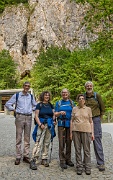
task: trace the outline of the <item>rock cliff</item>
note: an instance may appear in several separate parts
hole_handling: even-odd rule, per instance
[[[3,13],[0,18],[0,50],[5,49],[9,50],[12,57],[18,64],[18,69],[21,73],[26,70],[30,70],[35,62],[36,58],[39,54],[41,49],[44,48],[45,50],[52,45],[56,45],[60,47],[64,45],[72,51],[77,48],[83,48],[84,46],[88,46],[88,42],[96,38],[97,37],[91,34],[92,33],[87,33],[85,25],[82,24],[88,5],[81,5],[76,3],[69,0],[29,0],[29,7],[25,7],[22,3],[18,6],[11,6],[5,9]]]

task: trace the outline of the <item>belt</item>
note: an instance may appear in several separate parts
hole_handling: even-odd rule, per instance
[[[32,116],[32,114],[28,114],[16,113],[16,114],[20,115],[31,116]]]

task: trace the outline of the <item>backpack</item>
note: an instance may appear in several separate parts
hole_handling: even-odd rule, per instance
[[[94,92],[94,96],[95,102],[96,100],[99,104],[97,96],[97,92]],[[85,101],[86,99],[86,93],[85,91],[84,95]]]
[[[70,99],[69,99],[72,109],[74,106],[74,102]],[[58,107],[62,106],[61,105],[61,101],[63,100],[59,100],[58,103]]]
[[[15,110],[17,106],[17,102],[19,97],[19,93],[20,92],[16,93],[16,99],[15,108]],[[31,102],[32,104],[33,97],[32,93],[31,95],[30,93],[31,97]],[[16,112],[14,112],[14,117],[16,117]]]

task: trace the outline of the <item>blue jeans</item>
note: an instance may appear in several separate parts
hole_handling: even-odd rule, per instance
[[[105,164],[104,163],[104,156],[102,144],[102,134],[101,121],[100,116],[96,117],[91,118],[93,119],[94,129],[94,134],[95,140],[93,142],[95,154],[98,166],[99,165]]]

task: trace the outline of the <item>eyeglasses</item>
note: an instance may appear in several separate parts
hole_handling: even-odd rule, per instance
[[[26,85],[26,84],[23,86],[30,88],[30,85]]]
[[[69,93],[67,92],[61,92],[64,94]]]

